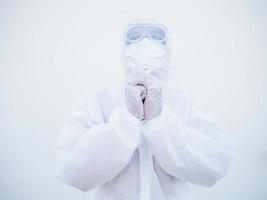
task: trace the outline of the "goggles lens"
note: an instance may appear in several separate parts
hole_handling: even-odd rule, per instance
[[[134,41],[137,40],[142,37],[142,36],[144,32],[143,28],[141,27],[132,27],[134,28],[130,28],[127,33],[127,39]]]
[[[166,37],[165,31],[163,29],[159,28],[153,28],[152,30],[151,28],[150,35],[151,37],[156,40],[163,41]]]
[[[164,43],[167,39],[167,30],[166,28],[162,26],[156,25],[147,24],[147,25],[142,24],[140,25],[133,25],[130,27],[128,29],[126,33],[126,37],[125,39],[127,43],[134,43],[138,42],[144,38],[144,37],[148,37],[150,39],[160,43]]]

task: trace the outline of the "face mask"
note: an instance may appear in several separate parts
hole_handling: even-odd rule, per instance
[[[152,87],[159,87],[163,86],[166,82],[168,77],[169,65],[168,52],[165,45],[156,43],[146,38],[145,37],[142,41],[126,46],[124,52],[123,58],[124,64],[124,79],[126,84],[134,85],[138,85],[138,84],[146,86],[147,88]]]

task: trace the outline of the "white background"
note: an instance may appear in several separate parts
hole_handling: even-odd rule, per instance
[[[65,117],[72,107],[82,96],[85,92],[93,88],[111,84],[119,84],[122,79],[121,54],[122,28],[132,19],[154,19],[160,21],[169,28],[172,38],[172,71],[169,83],[204,97],[209,108],[224,124],[227,130],[227,136],[233,143],[236,154],[234,162],[226,177],[210,189],[194,187],[193,192],[199,200],[224,200],[251,199],[262,200],[267,199],[267,122],[267,86],[266,82],[267,46],[267,1],[172,1],[168,0],[156,1],[66,1],[62,0],[58,1],[12,1],[0,1],[0,145],[0,199],[11,200],[23,199],[54,200],[58,199],[71,200],[89,199],[90,194],[81,192],[60,182],[54,177],[55,159],[54,146]]]

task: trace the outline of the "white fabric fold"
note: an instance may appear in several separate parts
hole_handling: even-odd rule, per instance
[[[230,148],[222,144],[214,138],[209,136],[205,131],[206,130],[212,129],[214,135],[222,135],[221,130],[219,125],[217,125],[199,112],[193,113],[192,120],[195,117],[202,118],[202,124],[206,126],[200,130],[186,124],[178,117],[175,114],[167,105],[164,104],[161,115],[143,124],[143,130],[142,132],[145,136],[152,152],[156,159],[165,171],[174,176],[188,182],[199,185],[209,187],[213,186],[221,177],[223,177],[227,169],[232,158],[232,154]]]
[[[138,125],[139,121],[128,112],[126,108],[118,107],[112,111],[109,122],[101,124],[95,124],[88,128],[82,125],[81,121],[77,120],[78,115],[72,115],[64,127],[61,135],[62,139],[57,143],[57,156],[58,160],[57,177],[63,181],[83,191],[86,191],[102,184],[112,179],[127,165],[131,158],[140,141],[140,135]],[[86,116],[86,110],[73,111],[74,114],[78,112]]]

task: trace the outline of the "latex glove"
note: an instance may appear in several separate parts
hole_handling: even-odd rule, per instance
[[[125,88],[125,95],[126,105],[129,112],[134,116],[140,120],[143,120],[144,118],[144,107],[143,100],[145,99],[147,91],[146,87],[145,87],[141,85],[126,85]]]
[[[162,94],[162,88],[160,87],[151,87],[147,89],[147,94],[144,103],[144,116],[145,120],[149,120],[154,118],[160,114],[161,113],[161,109],[162,105],[161,106]]]

